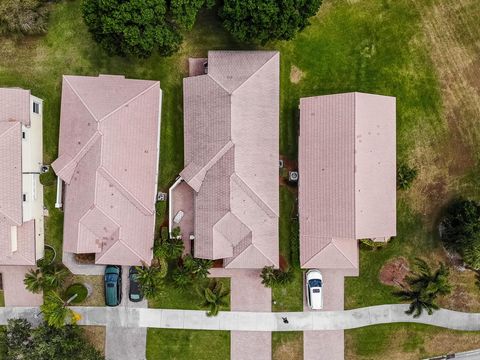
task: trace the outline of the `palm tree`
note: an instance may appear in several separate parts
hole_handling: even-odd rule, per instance
[[[75,314],[72,310],[67,307],[68,304],[54,291],[49,291],[46,296],[44,304],[40,306],[41,312],[43,313],[44,319],[48,325],[56,328],[60,328],[64,326],[65,322],[72,323],[76,323],[76,318]]]
[[[35,270],[31,269],[29,271],[26,275],[24,279],[24,284],[28,290],[34,293],[39,293],[43,291],[53,290],[59,288],[63,283],[65,279],[69,273],[65,268],[54,265],[45,265]]]
[[[176,259],[182,256],[184,249],[184,245],[182,239],[171,238],[169,239],[161,240],[157,240],[154,247],[154,256],[157,258]]]
[[[148,299],[152,299],[156,297],[159,293],[161,289],[161,284],[163,272],[161,272],[160,268],[152,266],[148,267],[145,263],[143,267],[137,267],[137,279],[139,283],[142,292]]]
[[[189,270],[185,267],[181,266],[174,270],[172,277],[173,281],[178,288],[183,289],[184,289],[189,286],[192,282],[191,274]]]
[[[210,274],[209,270],[213,265],[213,261],[206,259],[195,258],[190,255],[186,255],[183,260],[185,268],[190,272],[193,278],[200,279],[204,279]]]
[[[433,271],[427,262],[422,259],[416,258],[415,262],[417,270],[405,279],[409,287],[393,294],[399,296],[401,300],[411,301],[410,306],[406,313],[415,317],[420,316],[424,308],[430,316],[438,307],[434,300],[440,295],[448,295],[451,291],[451,286],[448,281],[449,271],[445,264],[439,262],[439,268]]]
[[[217,316],[221,307],[228,304],[226,299],[229,294],[229,290],[224,288],[223,283],[218,281],[215,279],[211,279],[207,286],[203,289],[200,293],[204,300],[203,306],[208,307],[207,316]]]
[[[40,293],[44,288],[44,279],[40,270],[41,269],[30,269],[28,273],[25,275],[24,282],[25,286],[30,292],[35,293]]]
[[[261,275],[260,275],[262,279],[262,284],[263,284],[267,287],[272,287],[275,281],[276,275],[275,270],[273,266],[265,266],[262,270]]]

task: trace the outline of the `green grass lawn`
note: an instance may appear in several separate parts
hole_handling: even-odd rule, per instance
[[[4,295],[4,294],[3,290],[0,290],[0,307],[4,307],[5,306]]]
[[[397,359],[410,360],[442,355],[475,349],[480,347],[480,332],[475,332],[457,331],[418,324],[386,324],[345,331],[346,340],[346,354],[345,358],[348,360],[368,360]]]
[[[161,329],[148,329],[147,342],[147,360],[154,360],[166,359],[173,360],[189,360],[193,359],[200,360],[222,360],[229,359],[230,355],[230,332],[226,331],[209,331],[187,330]]]

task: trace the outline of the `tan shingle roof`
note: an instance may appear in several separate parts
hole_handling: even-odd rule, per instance
[[[185,168],[180,175],[195,191],[195,256],[212,259],[225,258],[225,266],[235,268],[258,268],[268,265],[278,266],[278,225],[279,203],[278,191],[279,101],[279,54],[275,52],[251,51],[238,52],[230,51],[210,51],[208,59],[208,75],[195,76],[184,79]]]
[[[64,248],[66,252],[81,253],[96,253],[96,263],[103,264],[136,265],[143,261],[150,264],[152,256],[153,235],[155,216],[155,202],[157,178],[160,102],[160,87],[158,81],[133,80],[118,76],[102,76],[96,77],[63,76],[59,157],[52,165],[58,175],[66,182],[65,201]]]
[[[302,267],[339,268],[351,268],[358,267],[358,250],[357,239],[389,237],[396,235],[396,177],[395,98],[383,96],[358,93],[349,93],[306,98],[301,98],[300,105],[299,169],[299,201],[301,256]]]

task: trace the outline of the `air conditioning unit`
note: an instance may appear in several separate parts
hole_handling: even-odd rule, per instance
[[[298,171],[289,171],[288,181],[289,180],[291,182],[296,182],[298,181],[299,175]]]

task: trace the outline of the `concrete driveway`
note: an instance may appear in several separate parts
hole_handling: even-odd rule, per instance
[[[43,302],[43,294],[33,294],[26,289],[23,282],[26,273],[31,269],[36,267],[30,266],[0,266],[0,274],[2,274],[2,278],[5,304],[6,307],[23,306],[40,306]]]
[[[323,331],[304,331],[304,360],[344,360],[344,330],[327,330]],[[321,270],[323,281],[323,291],[324,309],[318,312],[327,311],[344,310],[344,278],[347,274],[341,270]],[[311,312],[306,303],[305,288],[304,282],[304,311]]]
[[[147,328],[133,327],[122,327],[120,323],[116,322],[109,322],[106,327],[105,352],[105,356],[107,360],[146,360],[146,344]],[[123,295],[121,304],[118,306],[121,308],[148,308],[148,302],[144,299],[143,301],[136,303],[130,301],[128,297],[129,289],[129,284],[128,275],[129,267],[125,265],[122,269],[122,287]]]

